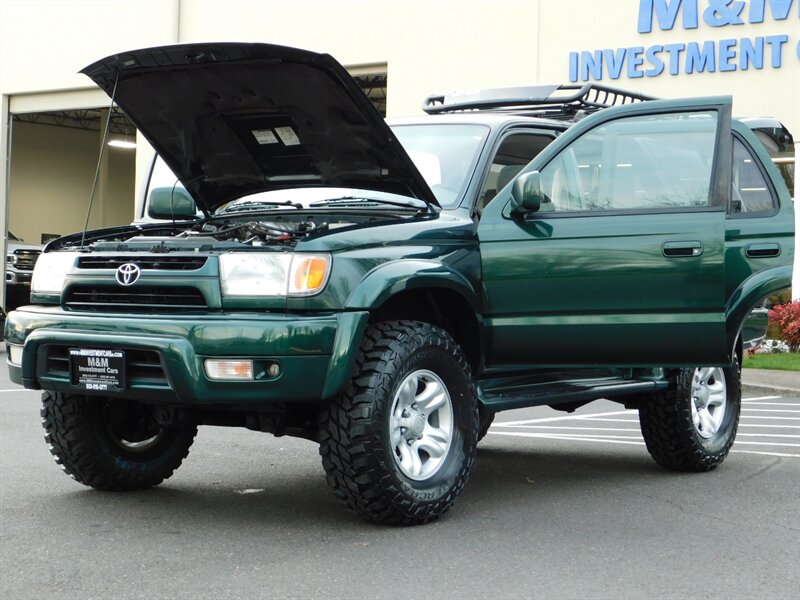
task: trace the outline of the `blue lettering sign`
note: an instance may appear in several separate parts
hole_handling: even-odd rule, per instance
[[[570,82],[574,82],[578,81],[578,56],[579,56],[577,52],[570,52],[569,57],[569,78]]]
[[[602,71],[602,51],[598,50],[593,53],[586,51],[581,51],[581,61],[582,65],[581,74],[581,78],[584,82],[589,80],[590,73],[593,78],[598,81],[602,80],[603,76]]]
[[[748,70],[751,63],[755,69],[763,69],[764,45],[764,38],[760,36],[753,39],[743,38],[740,41],[740,70]]]
[[[627,60],[627,74],[628,78],[640,78],[644,76],[644,72],[640,68],[645,60],[642,55],[644,52],[644,48],[640,46],[638,47],[633,47],[628,49]]]
[[[788,36],[784,34],[780,35],[766,36],[764,41],[771,46],[771,66],[774,68],[779,68],[781,64],[783,44],[788,43]]]
[[[769,0],[769,5],[772,15],[775,20],[787,20],[793,0]],[[760,23],[764,22],[766,0],[751,0],[749,11],[749,23]],[[800,16],[800,3],[798,3],[798,12]]]
[[[737,39],[724,39],[719,41],[719,58],[718,63],[720,72],[736,71],[736,65],[733,61],[736,57],[736,51]]]
[[[664,62],[658,55],[663,51],[663,47],[659,45],[655,45],[648,48],[646,54],[647,61],[653,66],[644,73],[648,77],[654,77],[660,75],[664,69]]]
[[[608,48],[600,50],[569,52],[569,77],[571,82],[595,80],[600,81],[605,77],[616,81],[624,75],[628,78],[656,77],[667,71],[672,77],[682,74],[725,72],[764,68],[766,52],[771,69],[779,69],[782,65],[785,46],[789,46],[791,53],[796,43],[787,34],[734,38],[622,48]],[[795,5],[800,18],[800,1],[788,0],[705,0],[702,12],[703,24],[714,28],[743,25],[746,19],[748,23],[763,23],[768,14],[776,21],[787,21]],[[639,0],[639,8],[637,29],[639,33],[651,33],[655,27],[664,31],[673,30],[679,18],[684,29],[696,29],[699,25],[700,0]],[[794,50],[800,60],[800,41]]]
[[[674,44],[670,44],[664,45],[664,49],[669,55],[669,63],[670,67],[669,71],[671,75],[678,75],[680,72],[680,53],[684,51],[686,47],[684,43],[676,43]]]
[[[709,7],[703,12],[703,19],[706,24],[712,27],[720,27],[728,25],[740,25],[745,23],[739,16],[744,8],[745,2],[738,0],[709,0]]]
[[[698,9],[697,0],[640,0],[637,32],[642,33],[652,33],[654,14],[661,30],[673,30],[678,14],[683,7],[682,16],[683,29],[696,29],[698,25]]]
[[[703,43],[702,50],[697,42],[691,42],[687,43],[685,70],[686,74],[706,71],[710,73],[715,71],[715,49],[713,40]]]
[[[623,66],[625,62],[626,52],[626,48],[620,48],[615,51],[611,49],[607,49],[603,51],[604,61],[606,66],[606,70],[610,78],[615,80],[619,78],[622,72]]]

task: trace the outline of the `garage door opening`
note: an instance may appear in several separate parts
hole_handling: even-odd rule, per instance
[[[106,121],[110,117],[108,141],[99,170],[97,187],[88,226],[94,228],[128,224],[133,220],[136,144],[136,130],[125,114],[118,109],[91,108],[85,109],[12,114],[10,154],[5,288],[5,308],[9,310],[28,302],[33,264],[41,247],[50,240],[83,229]]]

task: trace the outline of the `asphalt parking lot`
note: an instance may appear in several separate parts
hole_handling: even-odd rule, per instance
[[[636,414],[609,402],[594,403],[569,416],[543,407],[503,413],[482,444],[472,478],[456,506],[437,523],[408,529],[367,525],[338,506],[326,487],[315,444],[241,430],[202,428],[187,460],[172,478],[154,490],[124,495],[91,491],[65,476],[53,462],[44,443],[38,417],[38,393],[21,390],[9,382],[3,365],[0,377],[0,594],[4,598],[312,598],[518,598],[523,597],[598,598],[797,598],[800,587],[800,397],[760,397],[747,399],[734,452],[717,471],[703,475],[665,472],[650,459],[638,433]]]

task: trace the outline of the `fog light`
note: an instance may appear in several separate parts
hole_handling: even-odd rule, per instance
[[[281,370],[279,364],[272,362],[274,363],[269,363],[267,368],[267,372],[269,376],[274,378],[280,376]]]
[[[7,343],[9,361],[12,365],[17,366],[21,366],[22,360],[23,350],[23,346]]]
[[[214,380],[253,380],[253,362],[249,360],[211,359],[205,359],[205,370],[208,378]]]

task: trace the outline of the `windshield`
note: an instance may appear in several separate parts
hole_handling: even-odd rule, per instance
[[[414,211],[426,208],[426,204],[423,200],[395,194],[370,190],[334,187],[308,187],[304,188],[292,188],[251,194],[224,204],[215,210],[214,214],[241,212],[260,210],[295,210],[299,208],[317,208],[321,206],[328,206],[342,208],[394,208]],[[155,190],[185,190],[183,185],[161,158],[157,157],[154,164],[147,190],[148,199]],[[198,210],[196,214],[200,218],[203,214]]]
[[[468,124],[427,124],[423,125],[396,125],[391,128],[434,193],[442,208],[454,208],[459,204],[473,171],[478,154],[489,131],[488,126]]]
[[[391,126],[393,131],[428,184],[443,208],[454,208],[458,206],[465,192],[470,176],[474,171],[479,152],[489,132],[488,126],[475,124],[431,124]],[[272,203],[299,203],[306,206],[311,203],[343,197],[380,200],[415,204],[423,202],[403,196],[382,192],[341,188],[329,188],[309,187],[273,191],[249,195],[222,206],[215,212],[228,211],[241,201]],[[185,189],[161,157],[156,157],[147,191],[147,198],[155,189]],[[196,215],[201,216],[199,209]]]

